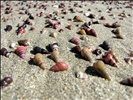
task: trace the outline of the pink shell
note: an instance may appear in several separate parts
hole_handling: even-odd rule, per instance
[[[56,23],[54,25],[53,23],[53,28],[56,29],[60,26],[58,25],[60,24]]]
[[[51,69],[50,67],[50,71],[56,72],[61,71],[67,70],[68,69],[68,65],[66,63],[62,62],[57,62],[56,65],[54,65]]]
[[[75,44],[78,45],[80,44],[80,41],[78,37],[74,36],[70,41]]]
[[[22,46],[21,46],[17,47],[17,49],[15,51],[15,52],[20,58],[24,59],[26,55],[26,47]]]

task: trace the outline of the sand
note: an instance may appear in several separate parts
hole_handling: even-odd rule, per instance
[[[88,2],[74,1],[70,2],[68,1],[64,2],[64,1],[47,2],[36,1],[38,2],[29,1],[25,2],[21,5],[22,1],[13,1],[7,2],[1,1],[1,5],[4,5],[4,8],[1,8],[1,48],[4,47],[9,51],[14,51],[14,49],[10,48],[11,43],[17,43],[18,40],[27,39],[31,42],[31,46],[27,46],[26,57],[25,59],[22,59],[14,53],[12,53],[12,57],[8,58],[4,56],[1,56],[1,79],[7,76],[13,77],[13,82],[8,86],[1,90],[1,100],[133,100],[133,87],[129,86],[121,85],[119,82],[125,79],[133,76],[133,64],[130,65],[124,61],[124,58],[129,57],[130,50],[133,50],[133,17],[133,8],[125,8],[129,5],[128,3],[122,4],[126,1],[121,2],[117,5],[114,4],[115,2],[111,4],[102,3],[101,1],[97,1],[94,3]],[[111,81],[106,80],[97,73],[93,67],[93,63],[102,57],[102,54],[98,56],[92,54],[93,62],[86,61],[82,57],[74,55],[76,54],[69,51],[76,45],[68,41],[74,36],[81,37],[83,36],[76,33],[80,30],[80,26],[84,23],[92,20],[83,14],[91,12],[96,15],[95,19],[101,23],[99,24],[93,24],[92,26],[95,30],[98,36],[99,37],[95,37],[90,35],[87,36],[89,37],[87,41],[83,40],[80,40],[80,44],[81,48],[86,47],[92,46],[98,48],[102,50],[103,54],[107,51],[98,46],[105,40],[109,42],[120,62],[118,64],[120,68],[116,68],[106,64],[106,69],[108,73],[111,78]],[[36,65],[30,62],[30,58],[35,56],[31,52],[34,46],[39,46],[46,49],[46,46],[56,41],[57,41],[59,45],[59,50],[61,58],[60,60],[68,64],[70,68],[66,71],[58,72],[53,72],[48,70],[56,63],[51,59],[49,58],[49,54],[44,54],[44,61],[46,65],[45,70],[43,70]],[[41,34],[40,32],[45,26],[46,15],[50,13],[54,16],[53,12],[57,11],[61,12],[62,8],[56,8],[59,6],[51,6],[54,5],[59,5],[61,2],[65,4],[67,14],[60,14],[58,17],[61,24],[57,29],[50,28],[46,28],[47,33]],[[22,24],[24,20],[28,19],[28,15],[24,14],[18,14],[18,10],[23,7],[26,9],[21,11],[23,12],[28,9],[27,4],[31,5],[31,8],[29,10],[34,16],[35,20],[30,20],[33,25],[27,25],[26,29],[26,33],[18,37],[16,32],[18,23]],[[105,23],[113,23],[117,21],[121,25],[122,33],[124,39],[113,38],[114,35],[111,31],[115,28],[108,28],[103,25]],[[75,72],[83,72],[87,76],[86,80],[75,77]],[[69,21],[66,19],[73,19],[75,15],[76,16],[80,16],[85,22],[78,22]],[[33,7],[36,3],[41,4],[47,5],[47,10],[42,9],[34,8]],[[9,14],[4,13],[6,7],[10,6],[14,7],[13,8],[13,12]],[[118,14],[124,11],[126,15],[130,14],[131,16],[124,17],[123,16],[124,20],[120,20]],[[5,32],[6,25],[12,25],[13,29],[9,32]],[[72,6],[77,13],[72,13],[68,10],[68,6]],[[49,36],[51,32],[57,32],[57,37],[55,38]],[[65,27],[71,23],[74,27],[71,31]],[[44,16],[40,17],[36,16],[36,14],[42,11]],[[9,21],[3,22],[2,17],[9,18]],[[107,14],[107,7],[114,9]],[[99,20],[100,16],[105,16],[106,20]],[[29,31],[31,26],[35,26],[35,30]],[[77,7],[73,7],[75,2],[79,3]],[[65,30],[62,33],[58,32],[61,28]],[[113,13],[116,16],[108,16]],[[75,27],[78,23],[79,27]],[[56,23],[58,21],[52,20]],[[89,8],[92,11],[88,11]],[[98,12],[100,9],[102,12]],[[64,19],[61,17],[64,16]],[[81,7],[78,6],[81,5]]]

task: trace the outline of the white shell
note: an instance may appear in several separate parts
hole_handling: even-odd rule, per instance
[[[11,43],[10,47],[12,48],[16,48],[17,44],[16,46],[16,43]]]
[[[75,72],[76,77],[80,79],[87,80],[88,77],[85,73],[81,72]]]
[[[86,12],[88,13],[83,14],[88,17],[89,16],[91,12]]]

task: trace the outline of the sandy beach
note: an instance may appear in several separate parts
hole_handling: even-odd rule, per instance
[[[128,86],[120,84],[121,81],[128,78],[133,77],[133,61],[130,65],[123,59],[129,57],[130,52],[133,51],[133,3],[128,1],[115,2],[103,1],[97,1],[93,2],[87,1],[83,2],[79,1],[57,1],[53,2],[49,1],[48,2],[42,1],[1,1],[1,48],[6,48],[10,52],[12,51],[10,58],[0,55],[1,59],[1,80],[6,76],[12,77],[13,81],[10,85],[2,89],[1,90],[1,100],[133,100],[133,86]],[[56,72],[53,72],[49,70],[52,66],[56,64],[52,59],[49,58],[50,54],[43,54],[44,58],[45,65],[45,70],[43,70],[38,66],[29,61],[36,55],[32,53],[34,47],[38,46],[47,50],[46,47],[56,41],[59,45],[60,62],[65,62],[69,66],[68,70]],[[118,68],[112,66],[108,64],[105,64],[107,72],[111,79],[111,82],[100,76],[93,66],[94,62],[98,61],[108,50],[105,50],[99,46],[106,40],[109,43],[119,61]],[[75,36],[79,38],[80,44],[81,49],[85,47],[92,47],[95,49],[100,49],[102,53],[97,56],[92,53],[92,62],[85,60],[82,56],[70,51],[76,45],[69,40]],[[14,53],[14,49],[9,46],[13,43],[16,43],[19,47],[18,40],[28,39],[31,45],[26,47],[26,57],[22,59]],[[94,29],[97,35],[97,37],[90,35],[83,35],[87,37],[85,40],[82,35],[77,33],[81,30],[81,26],[85,23],[91,22],[91,21],[99,23],[90,25],[90,28]],[[114,38],[115,34],[111,31],[117,28],[109,28],[104,26],[105,23],[109,23],[111,24],[117,22],[121,28],[121,34],[123,37],[123,39]],[[16,31],[18,29],[18,25],[22,26],[24,22],[29,16],[27,12],[31,14],[34,18],[29,19],[31,25],[26,24],[25,33],[18,35]],[[46,20],[50,19],[54,23],[60,23],[56,30],[52,27],[44,27],[47,25]],[[84,22],[76,22],[73,20],[75,16],[79,16]],[[12,28],[10,31],[5,31],[6,26],[11,24]],[[83,73],[84,77],[79,77],[74,74],[77,72]],[[88,14],[94,14],[96,18],[90,18]],[[72,29],[65,28],[69,25],[72,25]],[[105,20],[100,20],[101,16],[105,16]],[[50,36],[51,33],[56,33],[55,37]],[[119,16],[122,12],[126,15]],[[44,28],[45,30],[43,34],[41,32]],[[60,29],[64,30],[60,33]],[[69,9],[73,9],[73,11]]]

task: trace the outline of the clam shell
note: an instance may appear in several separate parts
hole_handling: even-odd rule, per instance
[[[97,72],[101,75],[106,79],[110,81],[111,80],[108,74],[107,74],[105,65],[103,61],[98,61],[94,63],[93,66]]]
[[[44,70],[45,69],[45,65],[44,60],[43,62],[44,56],[40,53],[38,53],[34,56],[33,61],[34,63],[38,65],[38,66]]]
[[[53,50],[53,52],[51,52],[51,57],[55,62],[59,62],[59,57],[60,59],[59,55],[59,51],[57,50]]]
[[[54,66],[50,68],[50,71],[57,72],[61,71],[68,70],[68,65],[66,63],[62,62],[57,62]]]
[[[81,53],[82,57],[83,57],[89,61],[92,61],[92,57],[91,52],[87,47],[84,47],[81,51]]]

